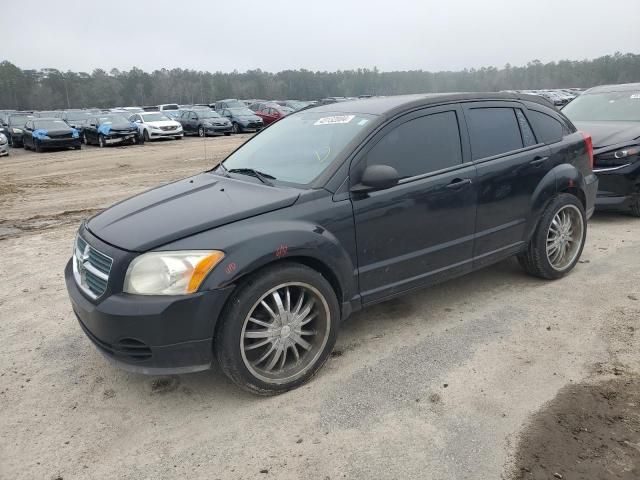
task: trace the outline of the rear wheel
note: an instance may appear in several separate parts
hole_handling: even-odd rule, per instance
[[[317,272],[305,266],[291,263],[285,263],[268,268],[249,279],[229,301],[222,318],[215,340],[215,350],[222,370],[241,388],[260,395],[273,395],[298,387],[310,379],[326,361],[336,341],[340,312],[335,292],[325,278]]]
[[[639,195],[634,204],[632,204],[631,209],[631,214],[636,217],[640,217],[640,197]]]
[[[529,274],[546,279],[556,279],[562,277],[572,270],[579,259],[585,244],[587,226],[586,215],[582,204],[579,199],[571,194],[563,193],[554,198],[544,211],[537,227],[526,251],[518,256],[519,263]]]

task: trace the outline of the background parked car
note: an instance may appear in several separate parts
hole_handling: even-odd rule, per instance
[[[33,114],[31,112],[27,113],[23,112],[16,112],[9,115],[8,121],[9,139],[9,144],[14,147],[21,147],[23,139],[23,128],[27,121],[34,118]]]
[[[599,177],[599,188],[595,207],[600,210],[612,210],[629,212],[636,217],[640,217],[640,83],[594,87],[584,92],[561,110],[578,128],[590,134],[593,138],[594,154],[594,171]]]
[[[95,144],[104,147],[108,145],[128,143],[133,144],[137,143],[139,138],[137,124],[131,122],[124,116],[120,114],[108,114],[95,117],[89,120],[83,131],[83,139],[85,144]]]
[[[137,124],[139,133],[144,142],[161,138],[172,138],[179,140],[183,138],[183,130],[182,125],[178,122],[169,118],[161,112],[144,112],[130,116],[129,120]]]
[[[243,101],[236,99],[224,99],[226,100],[215,101],[213,108],[220,114],[224,109],[233,108],[246,108],[247,106]]]
[[[70,126],[78,131],[81,139],[83,138],[82,136],[83,130],[87,121],[95,115],[87,111],[83,110],[70,110],[62,112],[61,119],[63,120]]]
[[[280,101],[274,102],[284,107],[288,107],[294,111],[298,111],[310,105],[310,102],[303,101],[297,100],[287,100],[283,101]]]
[[[245,107],[239,108],[226,108],[221,111],[221,115],[229,120],[232,124],[234,133],[251,132],[256,132],[262,129],[264,125],[264,121],[250,109]]]
[[[262,119],[264,124],[268,125],[280,119],[293,112],[292,108],[285,107],[273,102],[268,102],[266,103],[257,103],[251,106],[250,108],[256,115]]]
[[[162,112],[170,110],[178,110],[180,109],[179,105],[174,103],[175,104],[164,104],[158,105],[157,110]]]
[[[34,118],[27,121],[23,130],[23,146],[25,150],[33,149],[37,152],[41,152],[44,148],[68,148],[81,149],[81,142],[79,134],[77,130],[69,126],[64,120],[57,118]]]
[[[5,134],[4,133],[0,133],[0,156],[5,156],[9,154],[9,149],[8,140]]]
[[[201,137],[212,135],[230,135],[233,129],[231,122],[221,116],[216,112],[208,108],[204,107],[205,108],[184,110],[180,118],[180,122],[185,134],[196,134]]]

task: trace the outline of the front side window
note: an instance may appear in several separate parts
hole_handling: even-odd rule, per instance
[[[462,155],[459,129],[456,112],[448,112],[436,113],[410,120],[398,126],[384,136],[367,154],[367,165],[388,165],[394,167],[402,178],[411,177],[443,169],[462,164]]]
[[[467,114],[467,121],[471,144],[472,156],[473,160],[485,158],[505,153],[523,148],[523,143],[518,122],[513,108],[497,107],[475,108],[469,110]]]
[[[367,124],[375,117],[371,115],[319,112],[309,112],[286,117],[256,136],[228,157],[223,164],[227,170],[250,168],[272,177],[279,181],[305,185],[310,183],[329,167],[350,142],[366,129]]]

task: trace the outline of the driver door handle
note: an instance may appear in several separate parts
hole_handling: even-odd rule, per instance
[[[462,179],[460,178],[456,178],[451,181],[446,187],[447,188],[456,189],[464,187],[464,186],[472,184],[472,180],[469,178]]]

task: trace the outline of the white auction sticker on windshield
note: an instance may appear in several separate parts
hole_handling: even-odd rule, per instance
[[[341,115],[339,116],[335,116],[325,117],[321,118],[314,123],[314,125],[320,125],[341,124],[345,124],[350,122],[356,115]]]

